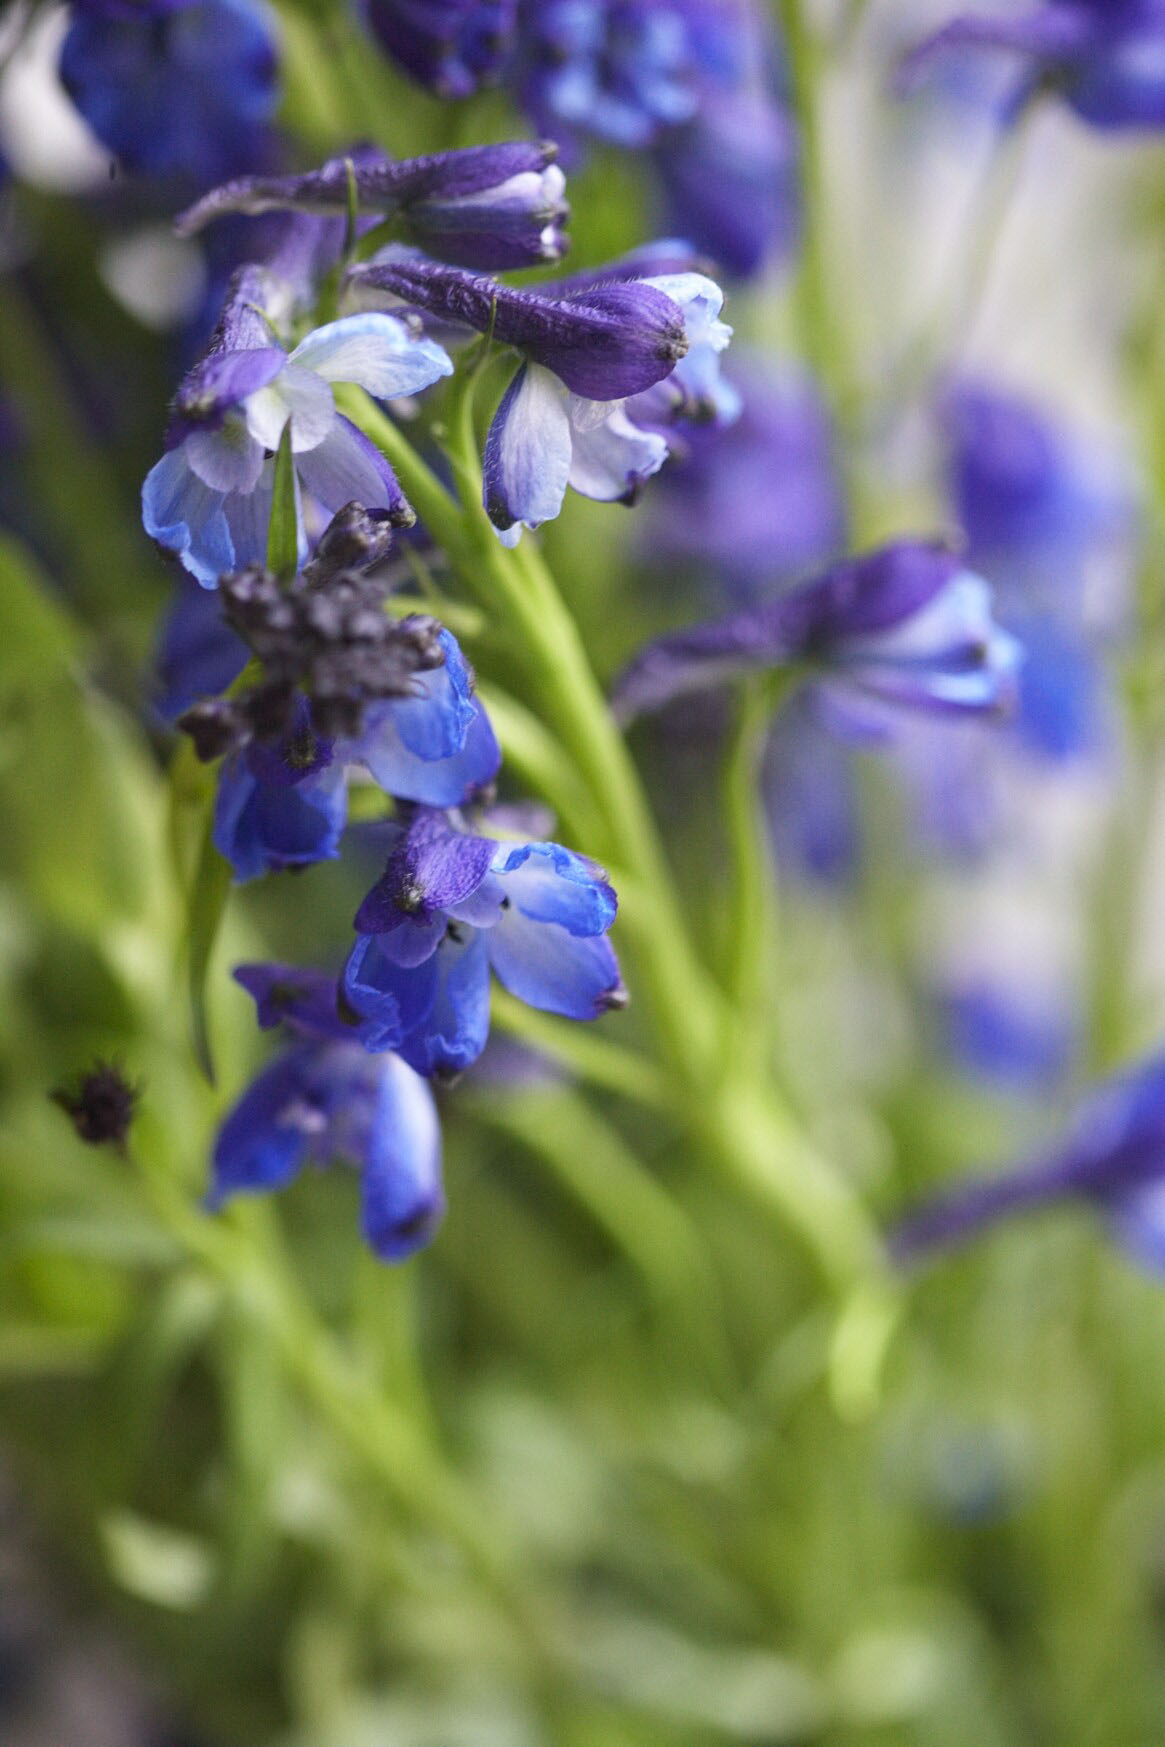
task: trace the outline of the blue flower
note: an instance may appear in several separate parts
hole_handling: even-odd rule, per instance
[[[1067,1200],[1080,1199],[1102,1212],[1116,1238],[1138,1262],[1157,1273],[1165,1272],[1165,1056],[1159,1055],[1101,1088],[1085,1103],[1063,1143],[1041,1158],[995,1177],[968,1181],[935,1196],[897,1224],[889,1241],[898,1262],[914,1262],[933,1251],[964,1243],[1001,1219]]]
[[[278,98],[276,45],[272,17],[265,7],[243,0],[75,0],[72,21],[61,50],[60,75],[66,90],[93,131],[129,171],[157,174],[182,173],[203,185],[257,165],[268,153],[268,126]]]
[[[513,29],[516,0],[360,0],[369,27],[385,51],[414,79],[444,98],[466,97],[497,73],[508,50]]]
[[[625,1002],[617,961],[606,936],[617,912],[614,892],[594,864],[554,843],[506,843],[461,831],[441,812],[420,808],[394,843],[384,874],[363,901],[355,921],[358,937],[342,974],[342,992],[369,1049],[396,1048],[419,1073],[444,1075],[463,1071],[482,1052],[489,1030],[489,983],[491,967],[506,988],[533,1007],[585,1021]]]
[[[903,84],[908,91],[926,76],[934,62],[954,50],[989,50],[1010,56],[1017,74],[1010,107],[1015,113],[1041,88],[1057,92],[1084,122],[1103,130],[1159,129],[1165,125],[1165,7],[1160,0],[1053,0],[1018,17],[959,15],[913,50],[903,66]]]
[[[330,160],[317,170],[297,176],[243,176],[212,190],[177,219],[178,233],[188,236],[222,215],[292,211],[324,217],[345,217],[353,191],[359,213],[394,217],[410,238],[438,258],[463,266],[492,270],[519,267],[560,259],[567,245],[563,227],[569,211],[564,199],[565,179],[554,160],[555,146],[512,141],[395,161],[366,146]]]
[[[255,739],[225,760],[220,772],[213,831],[215,845],[242,882],[272,871],[337,857],[346,820],[348,766],[362,765],[383,789],[400,800],[453,807],[467,801],[493,781],[500,764],[500,750],[484,710],[472,695],[473,677],[451,632],[441,631],[444,665],[412,676],[413,696],[388,699],[366,706],[361,732],[354,738],[330,738],[312,728],[308,700],[297,697],[290,729],[273,743]]]
[[[668,454],[668,442],[657,430],[644,428],[631,417],[638,402],[647,420],[660,416],[653,401],[643,408],[641,397],[690,361],[691,374],[679,376],[679,398],[707,404],[714,391],[714,356],[727,344],[731,330],[718,318],[723,295],[710,279],[692,271],[646,276],[632,262],[560,287],[523,291],[388,250],[383,258],[351,272],[348,284],[358,299],[390,297],[477,330],[519,350],[524,360],[502,397],[487,437],[484,461],[484,503],[493,525],[516,541],[521,525],[533,528],[558,514],[568,485],[600,501],[631,500],[645,479],[659,470]]]
[[[355,382],[382,399],[414,393],[453,370],[446,352],[389,315],[371,313],[348,317],[314,330],[289,354],[274,339],[261,313],[270,284],[261,269],[249,268],[237,273],[224,315],[206,357],[187,374],[174,401],[165,454],[145,479],[142,496],[145,531],[177,556],[198,581],[212,588],[223,573],[264,560],[274,477],[273,453],[290,421],[297,486],[332,514],[351,501],[411,520],[397,480],[379,451],[336,409],[331,383]],[[307,554],[301,515],[301,554]]]
[[[900,709],[942,714],[994,714],[1011,701],[1021,657],[1019,644],[992,621],[989,586],[946,550],[919,542],[903,541],[836,566],[818,579],[767,602],[650,642],[629,665],[616,684],[613,704],[624,720],[743,672],[797,664],[822,671],[838,704],[873,737],[881,735]]]
[[[208,1207],[215,1211],[234,1194],[264,1192],[285,1187],[308,1162],[324,1167],[339,1159],[360,1171],[363,1236],[376,1255],[387,1262],[403,1260],[431,1239],[444,1211],[440,1131],[432,1095],[426,1083],[395,1054],[371,1055],[358,1044],[321,1037],[299,1043],[275,1059],[256,1078],[222,1123],[215,1145]]]

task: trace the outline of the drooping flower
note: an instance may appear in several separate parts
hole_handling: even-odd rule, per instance
[[[615,685],[614,707],[625,720],[680,696],[746,672],[786,666],[816,670],[843,711],[854,717],[868,716],[873,734],[898,709],[978,715],[998,711],[1011,699],[1021,655],[1018,643],[993,622],[989,586],[944,548],[906,540],[838,565],[813,582],[758,605],[652,641],[634,658]]]
[[[929,1254],[964,1243],[1002,1219],[1074,1199],[1086,1202],[1102,1213],[1115,1237],[1138,1262],[1156,1272],[1165,1271],[1165,1057],[1158,1055],[1097,1091],[1083,1106],[1063,1142],[1043,1157],[992,1178],[973,1179],[941,1192],[899,1222],[890,1235],[891,1250],[900,1263],[915,1263]]]
[[[1102,130],[1158,129],[1165,126],[1165,7],[1160,0],[1049,0],[1018,17],[959,14],[914,49],[903,64],[902,83],[910,91],[926,77],[934,63],[953,52],[983,50],[1009,58],[1015,68],[1015,85],[1009,106],[1014,114],[1043,89],[1058,94],[1083,121]]]
[[[143,521],[149,535],[175,554],[200,583],[213,588],[222,574],[264,560],[274,480],[273,454],[289,422],[297,486],[331,514],[353,500],[408,523],[413,519],[394,474],[378,450],[335,407],[332,382],[356,383],[382,399],[413,394],[453,370],[445,350],[389,315],[373,313],[347,317],[314,330],[288,355],[262,316],[268,284],[262,269],[244,267],[235,277],[224,313],[206,356],[188,372],[175,398],[163,456],[142,485]],[[300,514],[301,558],[307,555]]]
[[[385,1261],[404,1260],[431,1239],[444,1211],[439,1124],[431,1092],[424,1080],[393,1053],[370,1054],[356,1041],[341,1040],[339,1022],[329,1023],[327,995],[318,991],[314,1009],[278,1010],[276,993],[284,967],[242,967],[238,979],[262,1001],[264,996],[303,1038],[260,1072],[225,1119],[216,1140],[207,1205],[214,1211],[236,1193],[259,1193],[283,1188],[310,1162],[322,1167],[341,1160],[361,1172],[362,1233],[375,1254]],[[316,978],[318,984],[330,984],[331,1012],[336,1011],[335,979]]]
[[[66,91],[95,134],[130,172],[186,175],[202,185],[258,166],[269,153],[268,128],[277,100],[277,50],[273,19],[267,8],[249,0],[73,0],[72,21],[61,50],[60,75]]]
[[[368,1048],[396,1048],[419,1073],[448,1075],[462,1071],[479,1056],[488,1036],[490,969],[511,993],[536,1008],[576,1019],[590,1020],[625,1002],[617,961],[606,936],[616,914],[616,895],[596,865],[556,844],[501,842],[459,829],[441,811],[418,809],[408,826],[396,834],[383,876],[369,892],[354,919],[358,937],[342,974],[342,993]]]
[[[277,870],[336,857],[346,820],[349,767],[362,766],[386,792],[401,800],[453,807],[469,800],[492,783],[500,764],[500,750],[484,710],[474,697],[472,675],[451,632],[439,632],[440,666],[412,671],[406,694],[367,704],[358,735],[330,738],[313,723],[308,699],[295,695],[291,720],[276,738],[252,738],[226,759],[220,771],[213,830],[215,845],[243,881]]]
[[[324,217],[345,217],[352,197],[359,213],[394,218],[407,238],[438,258],[466,267],[495,270],[559,260],[567,248],[564,226],[569,210],[564,199],[565,179],[554,160],[557,148],[546,143],[508,142],[395,161],[367,146],[329,160],[317,170],[293,176],[244,176],[212,190],[177,218],[178,234],[191,235],[221,215],[294,211]]]
[[[382,47],[410,77],[442,97],[455,98],[467,97],[497,74],[510,46],[517,0],[362,0],[362,10],[370,29]]]
[[[383,258],[352,270],[347,284],[358,301],[390,298],[486,334],[519,350],[523,361],[502,398],[487,436],[484,463],[484,502],[489,517],[502,534],[537,525],[558,515],[568,484],[584,495],[604,501],[629,500],[666,459],[669,443],[657,430],[642,427],[629,416],[634,401],[673,374],[682,361],[699,359],[699,392],[708,399],[710,360],[726,345],[731,331],[718,318],[723,295],[710,279],[693,272],[638,277],[623,268],[561,288],[521,290],[389,250]]]

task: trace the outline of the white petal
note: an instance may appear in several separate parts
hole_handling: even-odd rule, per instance
[[[330,433],[335,416],[334,398],[329,384],[316,374],[289,363],[272,383],[246,397],[244,404],[248,429],[254,438],[268,450],[276,450],[289,417],[292,424],[292,447],[296,453],[314,448]]]
[[[486,482],[491,516],[500,508],[504,516],[533,527],[558,515],[565,493],[571,462],[572,436],[566,408],[568,392],[551,370],[529,363],[503,399],[487,442]]]
[[[183,446],[187,462],[198,477],[213,490],[250,492],[257,483],[264,461],[264,445],[253,438],[243,418],[228,414],[219,430],[193,431],[185,440]]]
[[[404,323],[387,314],[372,312],[342,318],[313,331],[291,354],[292,363],[314,373],[325,380],[356,383],[378,398],[389,399],[417,393],[439,378],[452,373],[453,365],[444,349],[429,339],[414,337]]]
[[[656,433],[644,431],[634,425],[620,405],[603,423],[573,430],[573,450],[569,473],[569,484],[584,496],[603,501],[618,500],[628,495],[645,479],[658,471],[668,456],[667,442]]]

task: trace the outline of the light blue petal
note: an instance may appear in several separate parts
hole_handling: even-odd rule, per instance
[[[340,415],[336,415],[330,433],[319,445],[296,456],[297,473],[304,487],[322,506],[333,514],[354,500],[369,509],[398,510],[404,503],[403,493],[393,471],[378,449],[352,424]]]
[[[580,1020],[593,1020],[618,1002],[621,986],[617,959],[605,935],[580,939],[554,923],[533,921],[512,907],[494,928],[483,934],[494,971],[509,992],[536,1008]]]
[[[224,494],[207,487],[190,468],[181,446],[167,453],[150,471],[142,487],[142,521],[148,535],[180,558],[183,565],[204,587],[215,587],[220,576],[235,567],[236,555],[228,523],[223,511]]]
[[[426,1082],[398,1056],[388,1053],[378,1064],[381,1074],[375,1106],[369,1126],[362,1171],[362,1231],[375,1254],[388,1261],[403,1260],[430,1239],[445,1209],[441,1172],[441,1136],[433,1096]]]
[[[484,505],[491,520],[504,531],[518,521],[532,528],[558,515],[565,495],[571,463],[571,430],[566,408],[567,392],[556,376],[542,366],[528,363],[521,368],[502,399],[487,436],[484,460]]]
[[[615,501],[634,496],[644,481],[660,470],[669,453],[667,443],[658,433],[641,429],[630,420],[621,404],[608,411],[600,423],[578,414],[597,404],[572,396],[571,414],[572,434],[572,454],[569,469],[569,484],[581,494],[597,501]]]
[[[315,330],[291,353],[291,361],[330,381],[355,383],[377,398],[389,399],[413,395],[454,370],[446,350],[431,339],[414,337],[405,324],[389,314],[368,312],[342,318]]]
[[[601,934],[613,924],[617,909],[616,894],[593,863],[555,843],[538,843],[509,848],[503,845],[493,865],[511,905],[523,915],[534,921],[557,924],[579,937]]]

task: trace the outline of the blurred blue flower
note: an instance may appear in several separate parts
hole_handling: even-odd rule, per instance
[[[903,64],[902,83],[908,91],[926,77],[935,61],[959,50],[994,50],[1012,59],[1017,80],[1009,106],[1014,113],[1041,90],[1056,92],[1088,124],[1104,130],[1157,129],[1165,126],[1165,7],[1160,0],[1053,0],[1017,17],[960,14],[914,49]]]
[[[237,274],[223,316],[206,356],[187,373],[173,402],[165,454],[148,475],[141,494],[146,532],[175,554],[200,583],[212,588],[224,573],[264,559],[274,480],[273,455],[289,422],[297,487],[333,515],[351,501],[410,520],[411,516],[393,472],[375,446],[336,409],[331,383],[354,382],[383,399],[414,393],[453,370],[446,352],[432,341],[418,337],[393,316],[371,313],[347,317],[314,330],[290,354],[275,340],[262,314],[269,283],[261,268],[244,268]],[[300,510],[301,558],[307,554]]]
[[[181,235],[193,234],[214,220],[230,214],[258,215],[279,210],[344,219],[353,195],[358,213],[393,217],[412,240],[438,258],[459,265],[489,270],[520,267],[559,259],[568,247],[563,227],[569,211],[564,198],[565,178],[555,162],[556,147],[543,143],[507,142],[394,161],[367,145],[329,160],[317,170],[300,175],[239,177],[211,191],[180,215],[175,225]]]
[[[257,166],[269,153],[268,125],[277,103],[277,48],[272,14],[253,0],[74,0],[71,25],[62,46],[59,70],[65,89],[98,138],[133,172],[186,175],[203,185]]]
[[[642,394],[676,374],[680,402],[716,407],[716,358],[732,332],[718,317],[723,296],[712,280],[691,271],[642,277],[630,263],[564,286],[519,290],[390,249],[379,260],[351,270],[347,286],[359,300],[391,298],[477,330],[521,351],[524,361],[502,397],[487,437],[484,461],[484,503],[497,530],[516,541],[521,526],[536,527],[559,513],[568,484],[584,495],[604,501],[632,499],[645,479],[659,470],[669,452],[666,438],[630,417],[637,404],[648,420],[660,416],[656,403],[642,404]]]
[[[383,49],[415,80],[442,97],[453,98],[465,97],[496,76],[509,50],[517,0],[359,0],[364,18]]]
[[[283,868],[336,858],[347,815],[348,767],[362,765],[384,790],[398,799],[436,806],[455,806],[467,801],[493,781],[500,764],[500,750],[483,707],[472,695],[472,675],[451,632],[441,631],[444,665],[412,676],[413,695],[368,704],[359,736],[333,739],[313,729],[308,700],[297,696],[290,729],[273,742],[255,739],[225,760],[220,771],[214,821],[214,843],[242,882]]]
[[[835,714],[856,738],[881,739],[900,710],[959,715],[994,714],[1011,704],[1021,657],[1020,646],[992,620],[990,587],[947,550],[920,542],[900,541],[834,567],[818,579],[761,604],[652,641],[631,662],[615,684],[614,707],[625,720],[684,694],[747,672],[785,666],[824,671]]]
[[[1165,1056],[1158,1055],[1099,1089],[1085,1103],[1063,1142],[1043,1157],[993,1178],[974,1179],[943,1191],[901,1220],[890,1233],[891,1251],[900,1263],[915,1262],[932,1252],[964,1243],[1003,1218],[1077,1198],[1101,1211],[1115,1237],[1138,1262],[1156,1272],[1165,1272]]]
[[[354,921],[358,936],[342,975],[342,990],[348,1008],[361,1022],[366,1048],[396,1048],[420,1073],[445,1075],[462,1071],[480,1055],[488,1036],[490,969],[515,996],[539,1009],[586,1021],[626,1001],[616,959],[606,935],[616,915],[616,895],[594,864],[554,843],[507,843],[462,831],[441,812],[419,808],[408,826],[397,834],[383,875],[366,896]]]
[[[339,1160],[360,1171],[363,1236],[376,1255],[387,1262],[403,1260],[430,1240],[444,1212],[440,1130],[431,1091],[423,1079],[391,1052],[372,1056],[357,1043],[321,1038],[296,1044],[263,1069],[224,1120],[215,1143],[208,1207],[215,1211],[234,1194],[264,1192],[285,1187],[309,1161],[323,1167]]]
[[[250,657],[246,644],[223,620],[218,595],[179,573],[175,597],[162,623],[154,659],[157,687],[155,706],[165,721],[173,721],[200,699],[224,692],[242,673]]]

